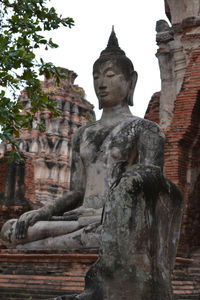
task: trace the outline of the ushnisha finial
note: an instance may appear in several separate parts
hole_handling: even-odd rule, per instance
[[[102,51],[100,56],[109,55],[125,55],[125,52],[119,47],[118,40],[115,33],[114,29],[114,25],[113,24],[112,29],[108,42],[106,49]]]

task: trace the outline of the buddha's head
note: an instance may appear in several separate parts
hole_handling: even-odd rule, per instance
[[[95,91],[99,100],[99,108],[101,109],[108,102],[106,98],[110,97],[109,98],[110,104],[113,105],[111,102],[113,97],[113,100],[117,105],[120,100],[124,104],[133,106],[133,95],[137,79],[137,73],[134,69],[133,65],[130,59],[126,56],[124,51],[120,49],[114,30],[112,30],[106,49],[101,52],[100,56],[94,64],[93,67],[93,71],[94,83]]]

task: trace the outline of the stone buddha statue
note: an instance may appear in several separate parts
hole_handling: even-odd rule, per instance
[[[17,220],[10,220],[4,224],[1,234],[6,246],[24,249],[76,249],[100,247],[99,258],[86,275],[86,287],[84,292],[78,295],[64,296],[55,299],[116,300],[172,300],[171,275],[174,265],[180,229],[183,203],[180,193],[176,186],[164,177],[163,173],[164,157],[164,136],[159,126],[153,122],[133,116],[130,111],[129,105],[133,105],[133,94],[137,79],[137,75],[132,63],[120,48],[115,33],[113,29],[107,46],[93,66],[94,87],[99,103],[99,108],[103,110],[101,119],[88,125],[82,127],[74,134],[72,150],[71,179],[71,189],[64,196],[37,210],[27,212]]]
[[[70,191],[53,203],[38,209],[24,213],[18,220],[10,220],[4,224],[1,233],[2,238],[7,247],[16,247],[20,249],[75,249],[99,247],[101,239],[100,235],[101,229],[102,211],[108,195],[111,190],[120,180],[122,176],[138,166],[153,166],[162,172],[164,160],[163,158],[164,136],[159,126],[153,122],[133,116],[128,106],[133,104],[133,94],[137,79],[137,75],[132,63],[119,46],[114,30],[110,36],[106,49],[102,51],[100,56],[94,64],[93,68],[94,86],[99,103],[99,108],[103,110],[101,119],[88,125],[82,127],[74,134],[72,150],[71,178]]]

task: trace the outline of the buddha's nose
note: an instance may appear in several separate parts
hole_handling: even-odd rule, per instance
[[[105,78],[101,78],[99,82],[99,89],[101,89],[101,90],[106,88],[107,84],[106,86],[106,79]]]

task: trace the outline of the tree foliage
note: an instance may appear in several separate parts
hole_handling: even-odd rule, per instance
[[[58,15],[53,7],[49,8],[48,5],[49,0],[1,0],[0,7],[0,99],[0,123],[1,129],[0,138],[5,141],[14,144],[13,137],[19,137],[19,132],[21,128],[27,128],[31,129],[32,123],[36,117],[36,113],[45,109],[51,110],[54,117],[58,114],[55,105],[41,89],[40,84],[39,75],[45,75],[47,79],[52,76],[56,76],[56,82],[59,83],[59,79],[61,75],[59,69],[54,66],[51,62],[45,62],[41,59],[38,59],[36,54],[38,48],[43,47],[47,50],[49,48],[58,48],[57,44],[53,42],[52,38],[48,39],[44,37],[44,32],[53,30],[63,26],[71,28],[74,24],[73,18],[64,18]],[[21,113],[23,107],[18,100],[20,90],[25,89],[31,102],[31,109],[25,114]]]

